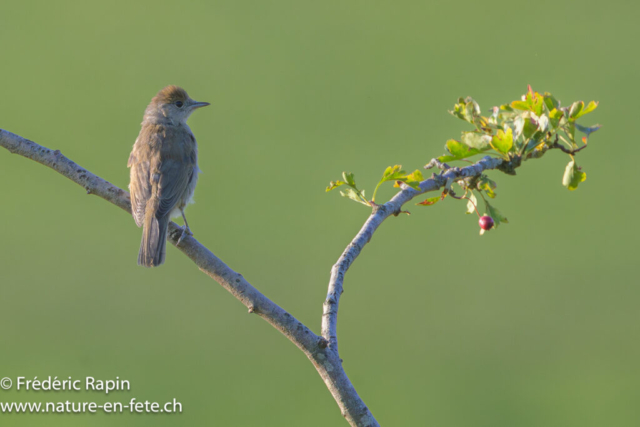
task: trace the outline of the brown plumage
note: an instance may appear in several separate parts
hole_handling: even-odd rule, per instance
[[[167,227],[171,218],[182,215],[185,223],[179,243],[186,234],[191,235],[184,213],[185,206],[191,202],[198,176],[197,145],[195,138],[186,122],[192,111],[209,103],[193,101],[181,87],[169,86],[160,91],[152,100],[146,109],[140,133],[135,143],[128,162],[130,173],[130,188],[132,212],[136,224],[144,229],[138,257],[138,264],[148,267],[161,265],[165,259]]]
[[[189,97],[186,91],[180,87],[173,85],[171,85],[166,87],[159,91],[157,95],[152,99],[152,103],[163,104],[161,103],[167,104],[172,103],[177,101],[181,101],[185,102]]]

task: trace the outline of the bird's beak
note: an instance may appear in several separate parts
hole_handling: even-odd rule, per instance
[[[192,105],[191,103],[191,108],[195,109],[198,108],[204,107],[210,105],[210,103],[206,102],[201,102],[193,101]]]

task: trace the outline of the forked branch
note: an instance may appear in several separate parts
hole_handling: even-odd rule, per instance
[[[419,194],[437,190],[453,181],[479,175],[485,170],[497,168],[503,161],[499,159],[487,157],[472,165],[464,168],[450,168],[420,183],[420,191],[405,186],[388,203],[374,206],[373,211],[358,234],[348,246],[332,269],[328,292],[323,308],[322,325],[322,336],[318,336],[307,327],[256,289],[240,274],[234,271],[208,249],[191,236],[186,237],[177,245],[182,229],[174,223],[170,223],[168,240],[195,263],[198,268],[220,284],[253,313],[261,317],[284,335],[306,354],[315,367],[338,404],[343,415],[352,426],[374,427],[379,425],[358,394],[344,371],[338,352],[337,329],[338,304],[343,291],[344,277],[348,269],[383,221],[391,215],[397,215],[405,204]],[[57,151],[49,149],[12,133],[0,129],[0,144],[12,153],[21,155],[49,167],[83,187],[87,193],[96,195],[129,212],[131,208],[128,193],[81,167]]]

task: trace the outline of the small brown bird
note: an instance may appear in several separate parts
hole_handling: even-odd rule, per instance
[[[167,230],[170,219],[182,215],[185,224],[178,245],[186,234],[191,235],[184,211],[187,204],[191,203],[199,172],[197,157],[197,145],[196,140],[186,121],[195,109],[209,105],[207,102],[196,102],[189,97],[185,90],[177,86],[167,86],[152,99],[145,112],[140,132],[127,163],[130,170],[130,190],[132,214],[138,227],[143,226],[143,233],[138,258],[138,264],[147,267],[163,265],[165,258]]]

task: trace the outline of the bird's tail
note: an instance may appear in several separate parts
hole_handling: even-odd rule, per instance
[[[138,265],[149,267],[159,266],[165,262],[167,230],[169,220],[168,216],[159,219],[152,215],[145,217],[142,238],[138,258]]]

